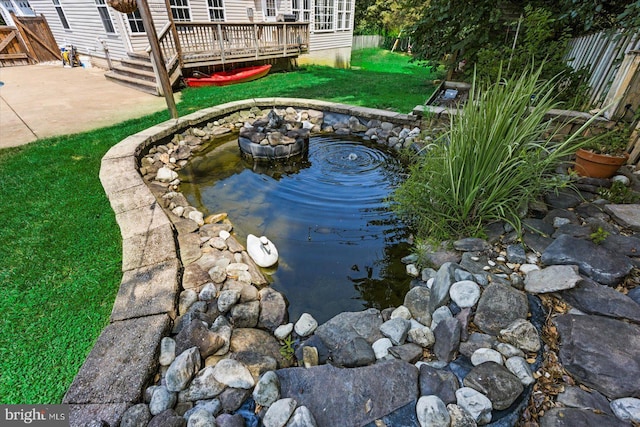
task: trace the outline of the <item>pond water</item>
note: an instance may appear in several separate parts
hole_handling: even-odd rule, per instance
[[[371,307],[381,309],[402,304],[410,282],[400,259],[409,253],[410,248],[406,241],[409,232],[391,211],[387,198],[403,178],[403,167],[392,151],[360,141],[333,136],[319,136],[310,138],[308,157],[294,162],[266,165],[242,158],[235,138],[193,157],[181,173],[181,190],[192,205],[207,214],[227,212],[240,242],[245,245],[247,234],[266,235],[276,246],[280,255],[279,263],[273,268],[266,270],[274,288],[284,293],[289,302],[289,316],[294,321],[304,312],[310,313],[321,323],[343,311],[358,311]]]

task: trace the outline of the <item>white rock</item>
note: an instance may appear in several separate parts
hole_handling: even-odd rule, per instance
[[[529,365],[523,357],[518,356],[513,356],[506,360],[505,365],[509,371],[513,373],[521,382],[525,387],[535,382],[531,369]]]
[[[252,394],[255,402],[264,407],[269,407],[280,398],[280,393],[279,389],[280,385],[277,375],[274,371],[267,371],[260,377]]]
[[[225,240],[228,239],[231,235],[228,231],[224,230],[220,230],[219,235],[219,237]]]
[[[629,178],[623,175],[617,175],[612,178],[612,182],[620,182],[624,185],[627,186],[631,183],[630,182]]]
[[[526,274],[528,274],[533,271],[540,270],[540,269],[541,268],[534,264],[522,264],[519,269],[521,273]]]
[[[274,332],[274,336],[278,339],[282,341],[283,340],[290,335],[293,330],[294,326],[292,322],[287,324],[278,326],[275,330]]]
[[[271,405],[267,411],[262,421],[265,427],[284,427],[296,408],[297,402],[291,398],[279,399]]]
[[[394,346],[389,338],[381,338],[377,340],[371,345],[377,360],[382,359],[389,355],[388,349]]]
[[[389,338],[394,345],[400,345],[404,344],[411,324],[410,321],[403,318],[397,318],[391,319],[383,323],[380,327],[380,331],[385,337]]]
[[[161,167],[157,172],[155,180],[157,181],[164,182],[170,182],[178,178],[178,174],[174,171],[171,169],[167,167]]]
[[[418,269],[415,264],[408,264],[406,267],[406,272],[409,276],[413,277],[417,277],[421,274],[420,273]]]
[[[316,421],[311,412],[306,406],[299,406],[294,412],[287,423],[285,427],[317,427]]]
[[[476,421],[480,425],[488,424],[491,420],[492,403],[485,395],[469,387],[463,387],[458,389],[455,393],[457,401],[457,405],[467,411]]]
[[[504,343],[499,343],[495,345],[495,349],[501,353],[507,359],[511,357],[517,356],[524,357],[525,355],[523,351],[514,346],[510,344]]]
[[[430,348],[435,342],[435,338],[433,332],[430,328],[426,327],[420,328],[414,328],[409,330],[408,335],[408,341],[412,342],[424,348]]]
[[[501,365],[503,364],[503,359],[501,353],[495,350],[488,348],[479,348],[472,354],[471,359],[471,363],[475,366],[479,365],[486,362],[494,362]]]
[[[411,318],[411,313],[408,308],[402,305],[393,310],[393,311],[390,316],[390,320],[398,317],[408,320],[412,319]]]
[[[445,404],[438,396],[432,395],[428,396],[421,396],[416,405],[416,414],[421,427],[449,427],[450,421],[450,416]]]
[[[613,400],[610,404],[610,406],[616,416],[620,419],[626,421],[630,421],[636,423],[640,423],[640,399],[631,397],[630,397]]]
[[[222,359],[214,367],[213,375],[216,380],[221,383],[234,388],[248,389],[253,387],[255,383],[250,371],[241,362],[231,359]]]
[[[196,211],[190,211],[187,218],[195,222],[200,226],[204,225],[204,216],[202,212]]]
[[[303,313],[295,324],[294,329],[297,334],[302,337],[308,336],[314,332],[318,325],[317,321],[308,313]]]
[[[175,351],[176,345],[175,340],[169,337],[164,337],[161,341],[160,351],[159,362],[161,366],[168,366],[172,363],[175,358]]]
[[[452,284],[449,290],[450,297],[459,307],[464,308],[473,307],[479,300],[481,292],[478,284],[469,280],[462,281],[459,281]]]
[[[426,282],[427,288],[431,289],[435,281],[435,277],[434,279],[433,277],[431,278]]]

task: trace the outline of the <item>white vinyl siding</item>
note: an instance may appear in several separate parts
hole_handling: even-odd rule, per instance
[[[210,22],[225,22],[225,14],[223,0],[207,0],[208,5],[209,17]]]
[[[115,33],[114,25],[111,19],[111,16],[107,7],[105,0],[95,0],[99,15],[101,19],[104,28],[107,33]]]

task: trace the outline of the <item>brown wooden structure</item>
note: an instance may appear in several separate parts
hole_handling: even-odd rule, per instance
[[[33,63],[50,61],[61,60],[61,56],[60,51],[44,16],[23,17],[19,17],[12,14],[16,27],[0,26],[0,66],[28,65]]]

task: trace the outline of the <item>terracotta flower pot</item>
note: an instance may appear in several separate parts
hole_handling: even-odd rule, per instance
[[[582,176],[596,178],[611,178],[621,166],[626,163],[629,156],[625,152],[624,156],[614,156],[594,153],[594,152],[582,149],[579,149],[576,153],[576,162],[575,169],[578,174]]]

